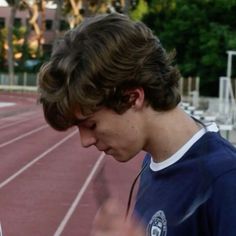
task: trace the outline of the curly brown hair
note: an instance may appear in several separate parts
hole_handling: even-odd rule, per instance
[[[131,105],[129,97],[126,93],[127,89],[142,87],[144,90],[146,103],[151,106],[154,110],[169,110],[175,107],[180,101],[180,94],[178,90],[178,81],[180,77],[178,69],[172,65],[172,55],[166,53],[159,40],[148,27],[141,22],[135,22],[130,20],[127,16],[121,14],[113,13],[90,18],[86,20],[80,25],[74,29],[67,32],[64,37],[58,44],[51,56],[50,61],[46,63],[41,67],[38,79],[39,93],[39,101],[42,103],[46,120],[53,127],[58,130],[64,130],[76,124],[75,112],[79,109],[84,116],[92,113],[102,107],[108,107],[120,114],[126,111]]]

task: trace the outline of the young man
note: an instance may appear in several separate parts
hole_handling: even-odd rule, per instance
[[[236,236],[236,226],[234,222],[236,215],[236,153],[234,147],[220,136],[215,125],[205,126],[190,117],[179,107],[180,99],[178,88],[179,73],[176,67],[171,65],[171,57],[166,53],[157,37],[142,22],[134,22],[124,15],[118,14],[110,14],[96,17],[86,20],[76,28],[68,32],[57,46],[52,54],[50,61],[41,68],[39,78],[39,93],[46,120],[53,127],[58,130],[65,130],[72,126],[78,126],[80,133],[82,145],[88,147],[95,145],[99,150],[111,155],[120,162],[125,162],[129,160],[142,150],[147,152],[143,165],[140,184],[133,216],[125,221],[115,203],[110,202],[101,210],[96,219],[93,235],[112,236],[118,235],[127,236],[138,236],[142,235],[159,236],[181,236],[185,235],[198,236]]]

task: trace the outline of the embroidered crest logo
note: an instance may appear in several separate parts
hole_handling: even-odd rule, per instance
[[[153,216],[148,225],[146,233],[147,236],[166,236],[167,234],[167,223],[165,215],[163,211],[161,210],[159,211],[157,211]]]

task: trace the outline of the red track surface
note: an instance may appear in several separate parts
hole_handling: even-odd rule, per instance
[[[110,157],[101,158],[101,153],[93,148],[85,149],[80,146],[79,135],[77,129],[72,129],[65,132],[58,132],[53,130],[45,123],[42,112],[41,107],[36,104],[36,95],[14,94],[0,93],[0,102],[13,102],[17,104],[9,107],[0,107],[0,221],[4,236],[86,236],[90,235],[91,226],[95,215],[98,209],[97,199],[104,198],[108,187],[112,195],[118,199],[125,206],[127,203],[130,188],[134,178],[139,170],[143,155],[141,154],[131,162],[123,164],[116,162]],[[104,176],[97,174],[103,165],[104,167]],[[100,177],[100,181],[94,181]]]

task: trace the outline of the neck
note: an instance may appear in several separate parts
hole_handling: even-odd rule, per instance
[[[179,149],[196,133],[201,129],[200,125],[196,123],[193,119],[186,114],[181,108],[178,107],[172,110],[161,112],[156,112],[152,113],[148,120],[146,129],[147,135],[147,141],[144,150],[148,152],[152,155],[154,162],[161,162],[167,159],[172,155]]]

